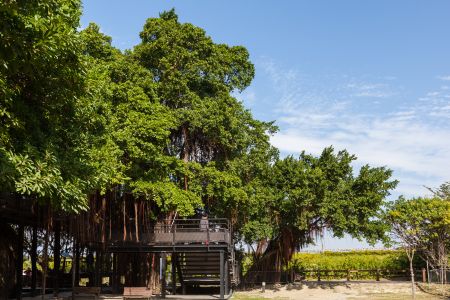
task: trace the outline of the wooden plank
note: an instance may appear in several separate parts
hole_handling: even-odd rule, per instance
[[[220,278],[197,278],[193,277],[195,278],[187,278],[184,280],[185,284],[190,285],[195,284],[212,285],[216,285],[220,284]]]
[[[201,272],[203,273],[191,271],[187,271],[182,273],[186,276],[187,275],[216,275],[216,276],[220,275],[220,271],[208,272]]]
[[[219,264],[215,264],[213,265],[182,265],[182,269],[187,270],[187,269],[196,270],[215,270],[220,268]]]
[[[148,297],[152,296],[151,290],[146,287],[124,287],[123,296],[137,296]]]
[[[73,295],[85,294],[88,295],[94,295],[99,296],[99,295],[101,292],[101,288],[99,287],[73,287],[72,292]]]
[[[182,266],[182,270],[184,271],[188,270],[199,271],[208,271],[219,270],[220,266],[219,265],[216,265],[212,266]]]

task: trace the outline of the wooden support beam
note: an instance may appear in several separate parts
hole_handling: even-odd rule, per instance
[[[94,287],[95,285],[97,287],[101,285],[101,260],[101,254],[98,248],[95,252],[95,264],[94,283]]]
[[[118,293],[118,284],[117,267],[117,255],[118,254],[114,253],[112,255],[112,285],[113,291],[114,293]]]
[[[53,252],[54,258],[54,266],[53,268],[54,278],[53,293],[55,297],[57,297],[59,292],[60,272],[60,266],[61,234],[61,225],[60,221],[55,221],[54,236],[54,254]]]
[[[75,254],[75,285],[73,286],[77,287],[79,286],[80,276],[80,244],[78,240],[79,239],[76,239]]]
[[[73,240],[72,259],[72,267],[71,265],[72,273],[72,285],[71,283],[72,289],[72,300],[74,300],[74,295],[73,291],[76,286],[76,278],[77,260],[77,249],[78,245],[76,237],[74,237]]]
[[[225,279],[224,272],[224,251],[220,251],[220,299],[224,299],[224,292],[225,287],[224,280]]]
[[[23,263],[23,251],[24,229],[24,225],[20,223],[18,230],[17,250],[16,265],[16,299],[22,299],[22,285]]]
[[[228,261],[227,257],[225,257],[224,262],[224,291],[225,295],[228,295],[229,293],[229,282],[228,274],[229,276],[228,265]]]
[[[171,260],[171,264],[172,288],[172,294],[175,295],[176,293],[176,265],[177,255],[176,253],[172,253]]]
[[[161,253],[161,266],[160,264],[161,272],[161,279],[160,277],[161,283],[161,296],[162,298],[166,298],[166,253]]]
[[[177,253],[177,256],[176,263],[175,263],[178,276],[178,280],[179,279],[183,295],[186,294],[186,285],[185,285],[183,276],[181,268],[180,259],[180,257]]]
[[[33,297],[36,293],[37,279],[37,226],[35,223],[33,226],[32,236],[31,253],[31,267],[32,271],[31,278],[31,290]]]

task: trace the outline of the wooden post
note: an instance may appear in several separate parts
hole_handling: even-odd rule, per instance
[[[351,277],[350,279],[350,270],[347,270],[347,281],[350,281]]]
[[[54,244],[54,265],[53,269],[54,275],[54,282],[53,289],[54,297],[57,297],[59,292],[60,266],[60,255],[61,243],[60,234],[61,226],[60,221],[56,221],[55,223]]]
[[[76,239],[75,254],[75,285],[73,286],[77,287],[79,286],[80,274],[80,244],[78,240],[79,239]]]
[[[33,226],[32,238],[31,253],[31,269],[32,267],[31,288],[32,296],[35,296],[37,283],[37,226],[35,223]]]
[[[112,255],[112,288],[114,293],[117,293],[118,291],[118,282],[117,277],[118,279],[117,272],[117,255],[118,254],[114,253]]]
[[[224,291],[225,295],[228,295],[229,293],[228,288],[229,290],[228,277],[228,259],[225,258],[224,261]]]
[[[161,272],[161,296],[162,298],[166,298],[166,253],[161,253],[161,266],[160,264]]]
[[[100,251],[98,248],[95,252],[95,265],[94,282],[94,286],[100,286],[101,276],[101,256]]]
[[[24,229],[24,225],[20,223],[18,231],[17,249],[16,266],[16,298],[18,299],[22,299],[22,288],[23,266],[23,251]]]
[[[48,250],[49,236],[50,224],[50,220],[46,221],[48,222],[47,227],[45,231],[44,241],[43,252],[43,261],[42,280],[42,286],[41,291],[42,299],[44,299],[46,292],[46,286],[47,282],[46,278],[48,269]]]
[[[172,294],[175,295],[176,293],[176,262],[177,258],[176,253],[172,253],[171,260],[171,265],[172,283]]]
[[[220,299],[224,299],[224,251],[222,251],[224,250],[220,251]]]
[[[182,294],[186,294],[186,286],[184,282],[183,276],[180,263],[180,258],[178,254],[177,253],[176,260],[176,268],[182,291]]]
[[[77,244],[76,237],[73,238],[72,264],[71,268],[72,270],[72,300],[74,300],[74,295],[73,290],[76,285],[76,268],[77,260],[76,256],[77,250]]]
[[[380,271],[378,268],[376,271],[376,281],[380,281]]]
[[[422,282],[425,283],[426,281],[426,269],[424,268],[422,268]]]
[[[318,278],[318,282],[322,281],[321,280],[321,274],[320,269],[317,270],[318,276],[317,274]]]

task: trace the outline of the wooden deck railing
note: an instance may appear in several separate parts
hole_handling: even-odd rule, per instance
[[[118,245],[124,243],[130,245],[177,245],[200,244],[208,245],[223,244],[231,245],[231,231],[228,219],[213,218],[215,219],[177,219],[173,221],[162,222],[158,224],[141,228],[138,235],[133,231],[125,235],[120,231],[113,231],[109,237],[105,240],[106,244],[113,244]]]
[[[230,244],[231,242],[229,223],[227,219],[217,219],[184,219],[176,220],[172,223],[166,224],[157,224],[154,228],[154,242],[157,244],[173,244],[171,245],[190,243],[203,243],[207,244],[216,243],[223,243]]]

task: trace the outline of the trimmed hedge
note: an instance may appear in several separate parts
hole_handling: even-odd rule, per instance
[[[339,252],[326,251],[323,253],[296,253],[289,264],[288,269],[293,269],[299,272],[305,270],[366,270],[370,269],[373,270],[377,269],[386,270],[395,270],[408,269],[409,265],[407,257],[404,251],[400,250],[364,250],[358,251]],[[423,266],[423,262],[417,255],[414,261],[415,268],[420,268]]]

